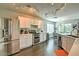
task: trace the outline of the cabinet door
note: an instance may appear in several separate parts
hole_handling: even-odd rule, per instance
[[[26,43],[28,48],[29,47],[32,45],[32,34],[28,34],[28,39],[26,41],[28,42]]]
[[[26,48],[32,45],[32,34],[23,34],[25,35],[21,35],[20,38],[20,49]]]
[[[12,54],[13,54],[20,51],[20,47],[19,40],[15,40],[11,42],[12,52],[11,50]],[[9,45],[8,47],[10,47]]]
[[[71,37],[69,37],[67,41],[67,47],[66,51],[69,52],[70,52],[70,50],[72,47],[75,40],[75,38]]]
[[[71,49],[69,53],[69,56],[79,56],[79,38],[76,38]]]
[[[27,46],[27,42],[28,38],[27,35],[20,35],[20,49],[26,48]]]
[[[29,28],[30,26],[30,24],[31,18],[19,17],[20,23],[20,28]]]
[[[44,34],[42,33],[40,33],[40,42],[43,42],[44,40]]]
[[[38,20],[38,28],[42,28],[43,24],[43,21],[42,20]]]
[[[67,42],[67,37],[63,36],[62,39],[62,47],[65,51],[66,50],[67,44],[66,40]]]

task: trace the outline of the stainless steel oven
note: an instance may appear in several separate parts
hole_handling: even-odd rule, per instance
[[[39,43],[40,39],[40,37],[39,33],[35,33],[34,36],[34,45]]]

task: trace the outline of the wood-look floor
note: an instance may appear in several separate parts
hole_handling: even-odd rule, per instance
[[[55,49],[57,49],[57,45],[55,41],[57,40],[51,38],[51,39],[46,42],[33,46],[29,48],[24,49],[24,50],[12,56],[55,56]]]

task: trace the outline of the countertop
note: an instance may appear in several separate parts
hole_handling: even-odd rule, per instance
[[[66,36],[77,38],[79,38],[79,36],[72,35],[68,35]]]
[[[79,36],[73,35],[68,35],[60,34],[58,35],[65,36],[73,38],[79,38]]]

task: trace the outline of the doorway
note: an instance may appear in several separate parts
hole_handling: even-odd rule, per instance
[[[47,24],[47,32],[49,36],[49,38],[53,38],[54,26],[53,24]]]

